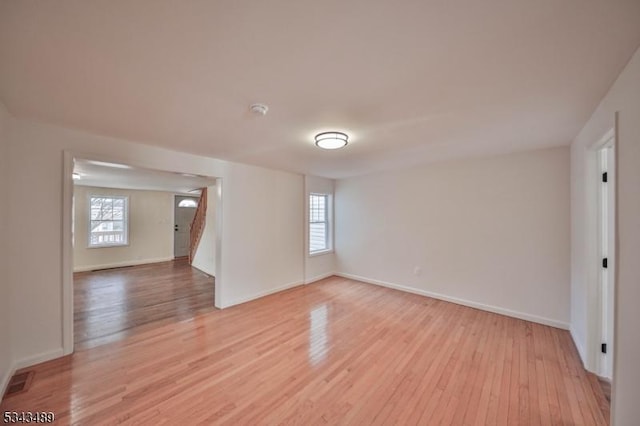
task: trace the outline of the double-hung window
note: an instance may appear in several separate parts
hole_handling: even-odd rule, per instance
[[[123,246],[128,244],[128,197],[122,196],[90,196],[90,203],[89,240],[88,243],[89,247],[104,247]]]
[[[312,254],[331,250],[330,242],[329,194],[321,194],[311,193],[309,196],[309,253]]]

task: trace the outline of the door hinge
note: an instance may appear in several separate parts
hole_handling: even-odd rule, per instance
[[[608,183],[608,176],[607,172],[604,172],[602,175],[602,182],[606,183],[607,181]]]
[[[608,353],[607,352],[607,345],[606,343],[602,343],[601,346],[601,352],[604,354]]]
[[[604,268],[608,268],[608,260],[607,258],[603,258],[602,261],[602,267]]]

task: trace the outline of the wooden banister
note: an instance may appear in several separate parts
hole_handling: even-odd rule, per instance
[[[194,258],[196,252],[205,227],[206,222],[207,200],[207,187],[201,189],[200,199],[193,219],[190,228],[189,264],[191,264]]]

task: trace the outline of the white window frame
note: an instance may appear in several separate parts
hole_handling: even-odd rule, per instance
[[[327,193],[309,192],[307,199],[308,206],[307,207],[307,252],[310,257],[331,253],[333,252],[333,241],[332,234],[333,236],[332,215],[332,194]],[[325,201],[325,221],[313,222],[314,223],[325,223],[325,227],[326,231],[325,236],[325,248],[311,251],[311,239],[310,235],[311,231],[311,197],[314,196],[324,197]]]
[[[91,249],[98,248],[124,247],[129,245],[129,197],[122,195],[94,194],[90,194],[88,197],[87,213],[88,211],[87,224],[87,248]],[[124,225],[124,231],[123,231],[125,240],[124,243],[104,244],[92,244],[91,240],[92,232],[92,222],[91,213],[92,199],[95,198],[101,198],[124,199],[124,215],[123,219]]]

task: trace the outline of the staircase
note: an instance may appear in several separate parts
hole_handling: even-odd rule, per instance
[[[190,228],[189,262],[191,265],[194,258],[203,233],[206,222],[207,200],[207,187],[201,189],[200,199],[192,222]]]

